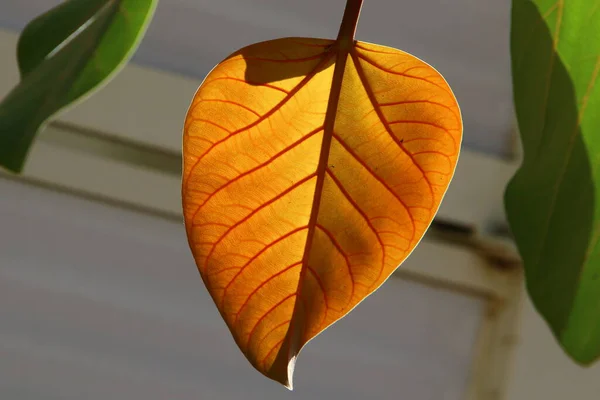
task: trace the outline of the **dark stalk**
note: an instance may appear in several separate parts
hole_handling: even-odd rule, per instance
[[[338,43],[343,47],[349,47],[353,44],[356,30],[362,6],[363,0],[347,0],[346,6],[337,39]]]

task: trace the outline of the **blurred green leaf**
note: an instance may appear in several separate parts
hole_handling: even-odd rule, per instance
[[[568,354],[579,363],[588,364],[596,360],[600,353],[600,86],[600,0],[513,0],[511,43],[513,81],[515,106],[524,150],[524,159],[521,167],[507,187],[505,202],[508,218],[525,265],[527,288],[533,302],[550,326],[554,334]]]
[[[20,36],[17,49],[18,63],[21,74],[21,82],[0,103],[0,165],[15,172],[21,171],[29,149],[37,132],[52,115],[88,95],[102,83],[107,81],[124,66],[139,44],[152,17],[158,0],[69,0],[30,22]]]

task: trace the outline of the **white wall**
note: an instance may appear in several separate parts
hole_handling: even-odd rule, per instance
[[[520,338],[516,348],[515,362],[508,388],[506,400],[595,400],[600,398],[600,363],[588,368],[582,368],[575,364],[561,349],[551,333],[549,328],[536,311],[528,297],[524,295],[523,307],[521,315],[519,334]]]
[[[5,400],[76,400],[261,399],[358,399],[462,400],[470,382],[471,363],[486,304],[485,298],[394,277],[350,314],[307,345],[298,362],[293,393],[259,375],[242,356],[202,284],[185,239],[185,232],[181,223],[71,196],[0,177],[0,372],[0,399]],[[452,270],[455,265],[446,249],[424,242],[406,264],[419,263],[423,258]]]

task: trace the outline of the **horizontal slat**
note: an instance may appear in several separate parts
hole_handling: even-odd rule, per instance
[[[106,200],[119,202],[157,212],[176,216],[181,214],[180,180],[171,174],[123,162],[119,162],[105,157],[101,154],[92,154],[64,147],[59,144],[48,142],[42,139],[37,141],[32,148],[28,162],[23,172],[23,178],[98,197]],[[50,126],[45,134],[50,134],[55,128]],[[1,170],[1,174],[8,175]]]

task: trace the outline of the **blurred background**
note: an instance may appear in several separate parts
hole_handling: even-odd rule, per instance
[[[510,2],[463,0],[365,1],[357,35],[357,39],[403,49],[430,63],[445,76],[459,100],[465,124],[464,146],[453,183],[427,237],[390,280],[349,315],[310,343],[298,358],[293,393],[255,372],[239,351],[200,280],[185,237],[180,206],[181,128],[192,96],[205,75],[217,63],[237,49],[254,42],[287,36],[336,37],[345,0],[161,0],[154,20],[132,63],[96,95],[59,116],[38,138],[22,177],[0,172],[0,399],[303,399],[518,400],[541,399],[595,399],[600,391],[599,368],[580,369],[564,355],[525,295],[519,259],[507,233],[502,204],[503,189],[519,162],[512,106],[509,50]],[[28,21],[61,2],[57,0],[0,0],[0,98],[18,82],[15,51],[18,34]]]

